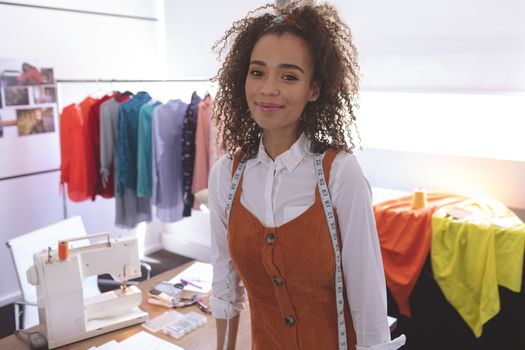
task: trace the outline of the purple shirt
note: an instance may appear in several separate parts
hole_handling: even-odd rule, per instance
[[[164,222],[174,222],[182,219],[184,206],[182,179],[183,175],[182,166],[182,137],[184,116],[188,105],[180,100],[171,100],[164,105],[158,107],[153,111],[152,126],[152,157],[153,179],[153,193],[152,202],[157,208],[157,217]]]

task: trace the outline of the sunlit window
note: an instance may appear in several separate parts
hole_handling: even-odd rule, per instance
[[[429,153],[470,156],[500,159],[525,161],[525,94],[485,94],[417,93],[374,92],[361,92],[360,97],[360,108],[358,112],[358,124],[361,134],[363,148],[374,148]]]

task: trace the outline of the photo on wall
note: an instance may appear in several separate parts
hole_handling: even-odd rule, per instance
[[[54,85],[50,86],[42,85],[35,85],[37,86],[33,86],[33,97],[34,101],[36,104],[47,103],[57,103],[56,88]]]
[[[46,133],[51,133],[57,131],[58,115],[57,105],[58,100],[53,67],[39,67],[31,61],[12,59],[0,59],[0,127],[2,128],[0,137],[9,138]]]
[[[8,86],[4,88],[6,106],[15,106],[28,105],[30,104],[29,95],[29,88],[25,86]]]
[[[17,121],[18,135],[21,136],[44,133],[53,132],[55,131],[54,122],[54,111],[52,107],[46,108],[20,109],[16,111],[17,117]]]
[[[0,58],[0,149],[12,150],[17,149],[17,157],[11,152],[0,153],[0,179],[8,177],[24,175],[42,171],[46,171],[59,168],[60,164],[59,118],[58,103],[59,98],[54,69],[51,64],[40,64],[39,59]]]
[[[42,83],[45,84],[54,84],[55,82],[54,76],[54,72],[52,68],[41,68],[40,71],[40,73],[42,77]]]

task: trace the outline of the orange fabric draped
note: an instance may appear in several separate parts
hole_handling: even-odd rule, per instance
[[[464,200],[464,197],[450,194],[438,193],[428,193],[427,198],[427,204],[424,208],[412,209],[412,197],[408,196],[379,203],[374,206],[374,212],[381,249],[387,287],[388,287],[398,305],[400,313],[406,316],[410,317],[409,297],[418,278],[430,249],[431,241],[431,226],[433,213],[440,208]]]

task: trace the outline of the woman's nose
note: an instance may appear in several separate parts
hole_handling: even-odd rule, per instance
[[[260,91],[261,94],[267,96],[278,96],[280,92],[278,87],[276,83],[275,83],[273,79],[266,79],[262,84]]]

